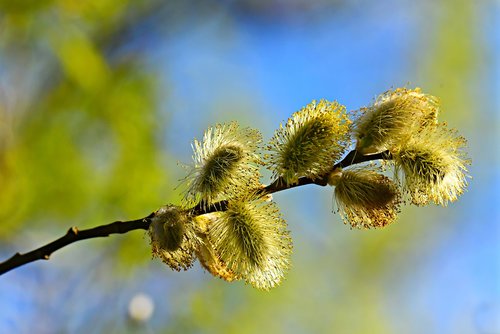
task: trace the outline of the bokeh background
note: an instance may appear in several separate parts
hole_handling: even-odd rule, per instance
[[[135,1],[129,0],[0,0],[0,261],[17,251],[25,252],[59,237],[71,226],[87,228],[113,221],[143,217],[167,202],[179,202],[177,186],[184,175],[182,164],[190,163],[192,138],[200,138],[206,126],[236,119],[243,125],[259,128],[268,140],[276,127],[292,113],[316,98],[336,99],[351,111],[372,102],[374,97],[390,88],[419,86],[442,99],[442,119],[468,138],[472,180],[465,195],[447,207],[405,207],[398,222],[382,230],[358,231],[343,225],[332,204],[332,189],[308,186],[275,195],[294,237],[293,266],[283,284],[270,292],[260,292],[240,282],[228,284],[207,274],[197,264],[187,272],[176,273],[151,257],[147,238],[142,231],[75,243],[55,253],[49,262],[38,261],[0,276],[0,333],[500,333],[499,98],[500,10],[498,1],[474,0],[240,0]]]

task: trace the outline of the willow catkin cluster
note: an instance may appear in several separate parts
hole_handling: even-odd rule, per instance
[[[456,134],[456,131],[448,129],[445,124],[425,129],[409,139],[393,152],[393,156],[397,175],[402,179],[402,183],[410,197],[413,205],[425,205],[431,202],[444,206],[456,200],[463,192],[467,184],[467,170],[466,165],[470,163],[465,154],[464,149],[466,142],[464,138]]]
[[[308,177],[314,179],[325,175],[344,152],[349,142],[349,127],[351,123],[345,111],[345,107],[335,102],[329,102],[324,99],[318,102],[314,101],[291,116],[285,125],[281,125],[268,145],[268,150],[272,152],[268,157],[267,167],[273,172],[274,177],[281,177],[286,184],[295,184],[300,177]]]
[[[205,133],[201,142],[195,139],[192,146],[194,165],[186,178],[188,188],[185,194],[185,202],[191,205],[201,201],[208,205],[221,200],[244,193],[248,189],[256,188],[260,183],[258,167],[261,161],[257,151],[262,139],[259,131],[248,128],[240,128],[237,123],[233,122],[228,124],[219,124],[208,129]]]
[[[437,119],[439,111],[439,101],[436,97],[422,93],[419,88],[412,90],[404,88],[397,89],[388,91],[380,95],[372,105],[360,109],[361,116],[355,121],[355,134],[357,141],[356,149],[363,154],[372,154],[391,149],[416,133],[422,128],[437,123]]]
[[[453,130],[448,128],[446,123],[438,123],[439,101],[435,96],[422,93],[420,89],[411,90],[404,88],[400,88],[393,91],[389,91],[381,95],[372,106],[362,109],[361,115],[356,122],[355,133],[357,142],[356,147],[363,154],[370,154],[388,151],[393,159],[392,163],[395,167],[395,175],[398,180],[403,192],[409,196],[411,204],[424,205],[431,203],[444,206],[458,198],[466,188],[468,175],[466,166],[470,163],[465,153],[466,140]]]
[[[185,196],[185,205],[200,204],[204,209],[220,201],[226,201],[226,208],[221,211],[192,217],[192,222],[196,227],[196,231],[199,242],[193,249],[203,268],[215,276],[230,281],[242,279],[260,289],[268,289],[280,283],[289,265],[292,245],[286,225],[276,205],[270,200],[268,195],[262,194],[258,166],[261,162],[259,148],[261,141],[260,133],[256,130],[248,128],[241,128],[235,123],[217,125],[208,129],[205,133],[202,141],[195,140],[193,144],[194,156],[194,165],[186,179],[187,189]]]
[[[329,178],[329,184],[335,186],[334,194],[339,211],[345,223],[357,228],[378,228],[383,227],[395,221],[398,213],[401,200],[400,192],[397,186],[391,179],[372,168],[352,168],[344,171],[337,170],[332,173]]]
[[[229,270],[249,283],[258,288],[267,290],[280,283],[289,267],[292,243],[287,227],[276,204],[255,195],[250,195],[249,197],[229,202],[227,210],[221,213],[214,221],[208,233],[208,239],[220,258],[226,265]]]
[[[186,270],[191,267],[195,259],[195,251],[200,244],[200,240],[195,232],[195,228],[188,213],[177,206],[171,205],[166,205],[156,211],[153,218],[148,231],[151,242],[153,256],[159,258],[172,269],[178,271],[182,269]]]
[[[262,138],[257,130],[240,127],[237,123],[219,124],[209,128],[201,139],[193,142],[193,164],[185,181],[186,189],[181,206],[166,205],[153,214],[148,232],[151,240],[153,254],[174,270],[188,269],[197,258],[207,272],[228,282],[242,280],[259,289],[267,290],[281,284],[290,265],[292,242],[286,223],[271,196],[272,192],[310,183],[333,185],[336,205],[344,222],[354,228],[367,229],[385,227],[396,221],[402,203],[409,197],[409,203],[417,205],[435,204],[444,205],[457,199],[467,186],[467,158],[464,152],[465,140],[444,124],[438,122],[439,99],[418,89],[399,88],[382,93],[373,104],[360,110],[354,124],[349,118],[344,105],[324,100],[314,101],[295,113],[277,129],[266,147],[268,153],[263,155],[261,151]],[[369,159],[369,155],[383,159],[385,164],[394,166],[395,178],[389,178],[379,165],[355,164]],[[262,164],[272,171],[273,183],[267,187],[261,185],[259,168]],[[340,162],[346,150],[355,145],[355,149]]]

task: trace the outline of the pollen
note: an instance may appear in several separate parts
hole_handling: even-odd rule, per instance
[[[335,197],[338,209],[345,223],[350,225],[355,228],[378,228],[386,226],[390,224],[396,220],[401,198],[397,185],[385,175],[379,174],[375,169],[361,168],[354,168],[343,171],[337,179],[335,190]]]
[[[437,118],[439,111],[439,100],[434,96],[422,93],[419,88],[413,89],[400,88],[388,91],[379,96],[372,105],[360,109],[360,115],[355,122],[355,134],[357,141],[356,149],[365,155],[378,153],[387,150],[392,150],[400,145],[409,137],[422,128],[432,126],[437,124]]]
[[[447,128],[447,124],[443,123],[436,127],[425,129],[412,137],[393,154],[397,175],[404,187],[406,192],[410,197],[412,204],[419,205],[426,205],[432,202],[439,205],[445,206],[450,202],[455,201],[464,191],[467,185],[467,166],[471,162],[466,156],[464,150],[466,143],[464,138],[457,135],[455,131]]]
[[[349,143],[349,137],[348,133],[351,122],[346,114],[345,107],[335,102],[329,102],[324,99],[318,102],[314,101],[291,116],[285,125],[281,125],[268,145],[268,149],[271,153],[268,157],[268,167],[273,173],[275,178],[282,177],[287,184],[293,184],[297,182],[299,177],[309,177],[313,179],[324,176],[332,167],[334,162],[339,159],[346,149]]]
[[[201,201],[207,205],[225,199],[237,196],[260,186],[259,180],[260,176],[258,168],[261,162],[258,150],[261,140],[261,135],[257,130],[246,128],[240,128],[238,124],[233,122],[229,124],[220,124],[210,128],[205,133],[202,142],[195,140],[193,144],[193,156],[194,164],[185,180],[187,187],[184,198],[185,205],[192,205]]]
[[[208,232],[208,238],[218,258],[226,265],[229,270],[257,288],[267,290],[279,284],[283,278],[289,266],[292,244],[286,224],[274,202],[270,202],[256,196],[252,196],[245,199],[230,202],[227,211],[221,213],[219,218],[214,221]]]
[[[177,206],[171,205],[167,205],[156,211],[149,228],[148,233],[150,237],[153,257],[158,257],[173,270],[180,271],[181,269],[186,270],[191,267],[195,259],[195,250],[198,248],[199,240],[194,231],[194,227],[188,214]]]

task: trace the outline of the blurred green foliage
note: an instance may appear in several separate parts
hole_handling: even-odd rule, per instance
[[[460,123],[473,122],[477,119],[474,114],[474,104],[473,97],[478,93],[473,90],[476,81],[475,75],[482,65],[480,60],[484,58],[484,48],[481,44],[478,13],[479,9],[475,3],[467,0],[441,0],[437,5],[437,19],[435,25],[431,27],[432,33],[431,38],[424,42],[429,46],[426,51],[422,52],[425,56],[422,60],[425,70],[421,74],[417,72],[417,77],[426,83],[427,88],[442,99],[442,108],[446,113],[442,116],[456,126]]]
[[[129,24],[131,13],[140,9],[140,2],[108,1],[4,1],[0,3],[2,35],[0,42],[3,102],[0,108],[1,131],[0,172],[0,238],[6,240],[28,228],[61,231],[70,226],[89,227],[119,219],[130,219],[144,215],[169,198],[169,175],[164,165],[165,156],[161,146],[161,128],[164,121],[157,108],[156,78],[141,65],[140,58],[121,55],[109,57],[105,45],[121,38],[120,34],[113,34]],[[121,239],[109,239],[123,244],[124,258],[139,258],[149,260],[147,246],[140,235],[130,234]]]

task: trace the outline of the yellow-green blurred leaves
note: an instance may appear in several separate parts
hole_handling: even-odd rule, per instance
[[[27,13],[39,11],[51,5],[55,0],[21,0],[17,1],[7,0],[0,0],[0,11],[9,15],[16,15],[27,14]]]
[[[27,87],[36,87],[34,92],[16,92],[23,97],[22,109],[11,103],[9,113],[14,118],[9,125],[12,135],[7,146],[2,145],[0,152],[0,239],[6,239],[29,224],[35,234],[38,229],[64,230],[74,224],[83,228],[111,222],[118,219],[131,219],[143,216],[171,199],[171,182],[163,163],[166,159],[160,148],[162,118],[158,114],[154,77],[130,58],[110,59],[103,47],[113,40],[112,29],[119,29],[123,13],[136,5],[127,0],[95,0],[89,1],[56,0],[52,1],[22,1],[22,6],[15,1],[1,2],[4,35],[0,35],[0,47],[6,56],[2,61],[8,65],[11,60],[26,74]],[[106,245],[126,268],[133,268],[132,262],[150,260],[148,243],[140,232],[110,240]],[[41,63],[40,76],[31,71]],[[1,133],[0,144],[6,136]]]
[[[437,7],[435,12],[440,14],[435,23],[429,26],[432,33],[423,34],[430,44],[424,48],[428,51],[422,53],[422,57],[425,67],[425,71],[417,70],[418,74],[430,91],[441,98],[443,110],[449,110],[443,117],[453,125],[459,122],[469,122],[474,120],[474,111],[477,107],[477,101],[472,100],[475,92],[471,89],[471,81],[482,79],[473,77],[476,69],[483,64],[478,61],[483,60],[482,55],[484,48],[478,34],[478,30],[481,25],[479,21],[481,17],[477,10],[481,2],[465,0],[443,0],[436,3]]]
[[[47,218],[55,216],[62,217],[79,216],[90,203],[98,203],[114,219],[128,215],[142,215],[144,209],[151,209],[158,205],[161,194],[166,195],[161,186],[166,184],[166,174],[160,164],[161,158],[158,154],[158,142],[154,94],[153,81],[146,76],[138,76],[130,69],[121,69],[107,90],[108,94],[89,95],[73,90],[64,82],[47,95],[46,99],[30,110],[30,117],[22,119],[17,134],[17,140],[7,157],[13,173],[18,176],[10,180],[22,195],[19,200],[29,207],[29,218],[34,219],[38,214]],[[3,202],[0,206],[4,207],[9,202]],[[13,203],[8,207],[18,207]]]
[[[57,0],[57,6],[69,16],[73,16],[75,15],[80,16],[87,21],[95,21],[100,23],[98,24],[106,24],[110,19],[119,14],[124,10],[129,2],[128,0],[93,0],[89,1],[69,0]],[[104,22],[99,22],[100,20],[104,20]]]
[[[67,0],[0,0],[0,12],[2,16],[2,37],[0,43],[7,41],[14,44],[23,43],[43,43],[54,36],[48,36],[49,29],[58,36],[64,36],[75,27],[86,31],[89,35],[89,39],[100,38],[107,35],[113,27],[116,28],[118,22],[123,19],[124,14],[132,6],[138,6],[137,2],[126,0],[91,0],[87,1]]]
[[[85,34],[76,31],[64,36],[55,41],[55,50],[66,76],[80,87],[88,92],[97,92],[104,89],[109,75],[107,65],[101,54],[97,51],[95,47]]]

